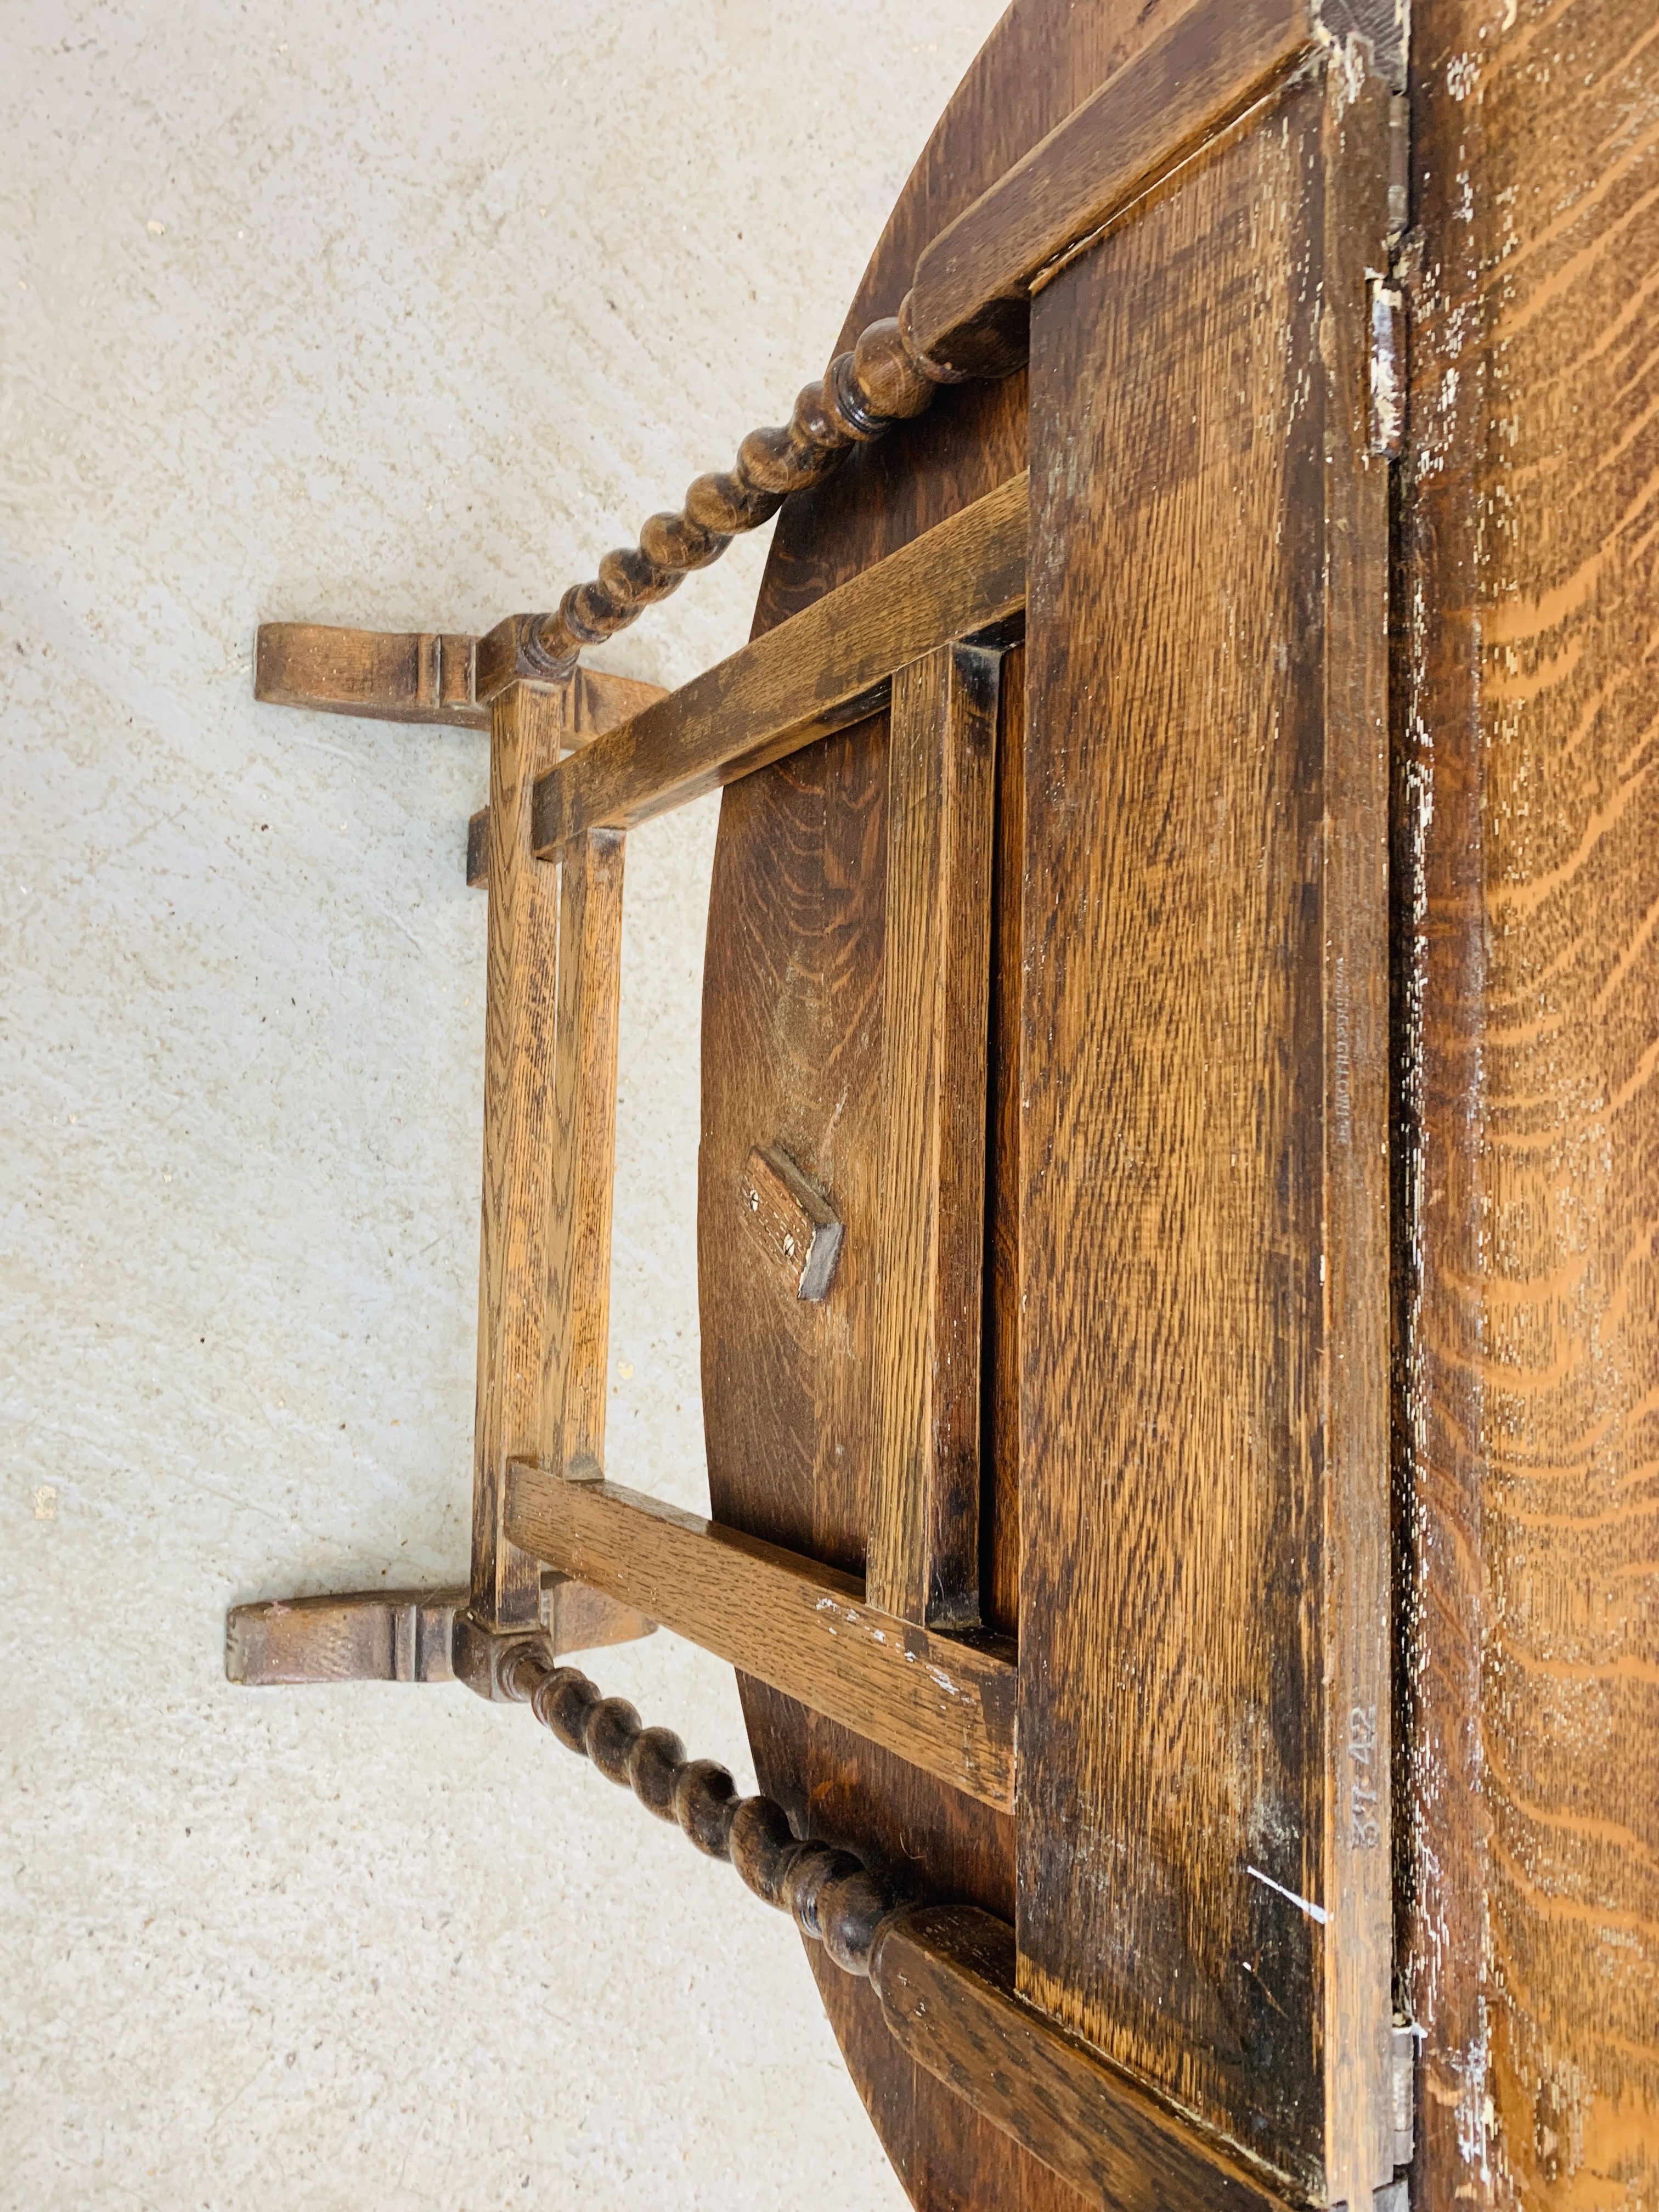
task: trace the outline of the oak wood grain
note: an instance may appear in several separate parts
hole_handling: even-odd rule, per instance
[[[1032,599],[1029,614],[1022,1082],[1019,1986],[1024,1994],[1316,2201],[1363,2203],[1392,2176],[1386,1784],[1388,1660],[1386,982],[1386,463],[1366,456],[1365,266],[1385,252],[1387,97],[1316,70],[1197,160],[1034,301],[1031,331]]]
[[[923,1905],[899,1911],[881,1923],[872,1949],[869,1972],[889,2030],[909,2056],[1104,2212],[1286,2212],[1288,2201],[1265,2175],[1224,2151],[1175,2112],[1022,2002],[1015,1989],[1015,1935],[1006,1923],[973,1908]]]
[[[988,1036],[999,654],[949,645],[894,675],[890,715],[881,1091],[880,1212],[876,1274],[876,1347],[866,1586],[871,1604],[910,1620],[955,1627],[979,1621],[980,1602],[981,1343],[982,1334]]]
[[[615,832],[599,830],[565,847],[560,866],[558,959],[550,1143],[540,1169],[547,1188],[544,1364],[539,1458],[556,1469],[597,1471],[603,1464],[606,1406],[611,1221],[625,841]]]
[[[537,793],[536,850],[546,855],[590,828],[629,828],[800,749],[830,730],[865,719],[884,701],[893,672],[945,642],[1003,625],[1023,607],[1025,591],[1025,495],[1023,482],[1005,485],[939,526],[927,544],[908,547],[881,568],[799,615],[786,631],[756,641],[543,777]]]
[[[480,1626],[490,1629],[535,1624],[540,1613],[540,1565],[509,1543],[503,1525],[506,1465],[515,1457],[543,1458],[550,1447],[546,1407],[550,1178],[546,1167],[556,1141],[555,1041],[558,1003],[559,874],[532,856],[531,830],[534,775],[558,757],[563,723],[561,702],[532,687],[516,684],[500,695],[492,709],[490,767],[491,872],[489,896],[477,1377],[475,1417],[471,1606]]]
[[[562,718],[560,741],[560,758],[591,743],[596,737],[623,723],[668,694],[662,687],[578,668],[565,683],[544,689],[560,703]],[[465,871],[469,886],[483,887],[488,884],[489,860],[489,814],[487,807],[469,818]]]
[[[1397,731],[1401,1141],[1399,1451],[1407,1616],[1401,1680],[1410,1721],[1401,1896],[1407,1994],[1422,2033],[1413,2203],[1553,2212],[1659,2203],[1659,43],[1647,0],[1488,10],[1459,0],[1420,0],[1414,18],[1411,383],[1402,479],[1401,700]]]
[[[908,307],[908,325],[921,349],[961,374],[991,374],[1024,359],[1032,283],[1062,255],[1096,232],[1196,146],[1255,101],[1310,48],[1319,30],[1317,0],[1231,0],[1231,5],[1194,8],[1170,25],[1131,64],[1115,75],[929,244],[917,263]]]
[[[1013,1800],[1013,1669],[1007,1655],[993,1645],[937,1636],[871,1608],[858,1579],[608,1482],[570,1480],[532,1466],[514,1466],[509,1472],[506,1518],[514,1540],[538,1559],[615,1598],[988,1804],[1006,1808]]]

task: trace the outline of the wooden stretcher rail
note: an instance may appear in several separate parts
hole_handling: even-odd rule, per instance
[[[504,1523],[513,1544],[696,1643],[732,1665],[1000,1810],[1013,1806],[1015,1668],[1003,1650],[937,1635],[867,1607],[860,1581],[802,1557],[606,1482],[575,1480],[531,1465],[509,1468]]]
[[[835,729],[862,719],[886,704],[894,673],[944,645],[996,631],[1022,612],[1026,593],[1027,479],[1023,473],[612,731],[538,779],[532,836],[538,858],[551,859],[572,839],[592,829],[628,829],[788,755]]]
[[[988,1019],[1000,655],[975,647],[952,645],[909,665],[893,681],[888,760],[886,928],[883,971],[882,1110],[866,1584],[869,1599],[885,1611],[945,1630],[981,1620],[979,1502]]]

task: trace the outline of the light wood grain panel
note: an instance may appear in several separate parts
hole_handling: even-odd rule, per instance
[[[550,1253],[550,1162],[556,1139],[555,1059],[559,937],[559,871],[534,859],[530,844],[534,776],[558,757],[564,720],[558,699],[516,684],[500,695],[492,709],[490,770],[491,875],[489,886],[477,1381],[475,1417],[472,1610],[483,1626],[532,1625],[540,1617],[539,1564],[509,1544],[502,1523],[505,1467],[513,1457],[543,1458],[550,1443],[544,1409]]]
[[[1005,1650],[928,1633],[869,1607],[859,1580],[610,1483],[569,1480],[533,1467],[510,1469],[507,1520],[514,1541],[550,1565],[634,1607],[744,1670],[989,1803],[1006,1808],[1013,1800],[1013,1669]]]
[[[1088,2039],[1313,2196],[1363,2203],[1390,2174],[1386,1790],[1352,1822],[1346,1716],[1362,1711],[1376,1776],[1387,1734],[1388,1553],[1381,1417],[1386,1401],[1385,836],[1385,463],[1365,460],[1364,258],[1384,250],[1386,95],[1350,105],[1316,75],[1183,175],[1036,300],[1032,324],[1033,594],[1028,629],[1021,1249],[1020,1988]],[[1337,2101],[1325,2076],[1334,2033],[1355,2054]]]
[[[550,855],[568,839],[593,827],[629,828],[797,750],[834,729],[866,718],[884,702],[893,672],[944,643],[1003,624],[1023,607],[1025,592],[1025,487],[1019,480],[1002,486],[881,565],[752,643],[545,776],[538,791],[536,849]]]
[[[873,1606],[916,1622],[961,1626],[980,1620],[980,1391],[983,1296],[987,1051],[999,654],[950,645],[894,675],[890,716],[880,1179],[867,1592]]]
[[[1408,283],[1413,332],[1406,463],[1405,694],[1399,732],[1402,1079],[1401,1512],[1413,1537],[1403,1685],[1410,1701],[1409,1834],[1401,1865],[1408,1991],[1423,2037],[1413,2202],[1556,2212],[1659,2203],[1659,40],[1650,0],[1492,10],[1459,0],[1424,0],[1415,12],[1413,198],[1422,234]]]

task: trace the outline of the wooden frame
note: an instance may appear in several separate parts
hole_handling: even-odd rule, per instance
[[[989,952],[989,830],[996,682],[1001,644],[1024,617],[1027,485],[1019,477],[685,687],[536,777],[532,800],[518,726],[530,687],[516,684],[496,702],[501,784],[490,811],[492,926],[508,931],[515,900],[548,896],[532,878],[556,860],[568,886],[613,853],[617,898],[623,830],[782,757],[889,696],[915,744],[896,752],[892,836],[915,864],[900,902],[908,970],[915,1018],[891,1025],[905,1064],[893,1068],[888,1249],[896,1331],[913,1300],[926,1307],[921,1358],[892,1380],[893,1453],[883,1481],[894,1534],[878,1553],[870,1598],[855,1581],[604,1483],[602,1387],[577,1419],[547,1418],[514,1449],[481,1358],[476,1607],[504,1628],[524,1613],[503,1580],[507,1561],[527,1589],[531,1559],[586,1581],[996,1806],[1013,1802],[1012,1670],[1006,1654],[928,1635],[928,1623],[969,1627],[978,1618],[976,1519],[963,1509],[965,1437],[977,1431],[981,1203],[969,1166],[981,1133],[945,1129],[949,1101],[983,1099]],[[524,1278],[549,1285],[547,1389],[568,1395],[573,1373],[603,1376],[617,970],[609,952],[579,986],[569,981],[574,939],[561,933],[552,1079],[501,1048],[497,1086],[486,1073],[486,1124],[546,1170],[558,1219],[589,1218],[586,1263],[566,1281],[557,1235]],[[508,1006],[520,965],[555,963],[527,917],[491,988]],[[498,1285],[487,1204],[485,1277],[490,1314],[525,1312]],[[497,1354],[489,1371],[529,1372],[533,1358]],[[922,1103],[922,1126],[909,1120],[913,1084]]]
[[[1017,1734],[1050,1732],[1036,1808],[1019,1808],[1019,1851],[1035,1869],[1065,1842],[1055,1761],[1098,1715],[1067,1698],[1080,1676],[1061,1640],[1014,1653],[974,1631],[981,1614],[977,1443],[984,1194],[958,1115],[985,1109],[996,698],[1001,652],[1025,631],[1030,499],[1053,545],[1064,538],[1065,454],[1051,439],[1041,470],[1003,483],[672,695],[638,700],[575,750],[607,710],[601,678],[550,676],[545,617],[515,616],[479,640],[434,633],[380,639],[289,626],[261,633],[258,695],[288,703],[491,729],[490,808],[469,842],[469,877],[489,884],[489,969],[473,1563],[465,1614],[450,1614],[465,1675],[492,1695],[516,1638],[543,1636],[544,1571],[577,1578],[617,1622],[662,1620],[805,1705],[1000,1813],[1015,1806]],[[885,708],[890,721],[883,1136],[875,1273],[882,1312],[867,1583],[621,1489],[605,1480],[605,1394],[623,859],[626,830]],[[1389,2190],[1394,2142],[1384,1879],[1351,1855],[1356,1738],[1340,1718],[1365,1710],[1382,1649],[1368,1595],[1387,1574],[1364,1471],[1378,1425],[1370,1181],[1343,1153],[1370,1142],[1377,1097],[1353,1076],[1354,1041],[1373,1041],[1376,908],[1363,833],[1330,852],[1331,934],[1318,1070],[1336,1357],[1365,1370],[1329,1434],[1331,1480],[1318,1492],[1329,1600],[1318,1621],[1332,1688],[1317,1711],[1328,1802],[1318,1883],[1244,1871],[1334,1934],[1310,2038],[1358,2057],[1318,2076],[1323,2106],[1236,2157],[1255,2110],[1237,2084],[1184,2073],[1180,2033],[1155,2020],[1141,2039],[1055,1966],[1024,1887],[1018,1940],[1000,1922],[896,1922],[870,1970],[898,2044],[1094,2202],[1251,2204]],[[1380,88],[1351,57],[1339,98],[1328,30],[1312,0],[1246,0],[1234,11],[1193,10],[1063,124],[924,252],[899,326],[936,381],[1020,361],[1037,332],[1034,392],[1113,222],[1205,141],[1220,145],[1268,94],[1300,101],[1339,216],[1316,244],[1350,289],[1357,265],[1341,220],[1376,211],[1342,184],[1344,161],[1376,186]],[[1345,426],[1328,493],[1347,550],[1323,568],[1329,710],[1358,789],[1369,729],[1342,682],[1372,696],[1378,484]],[[747,1188],[775,1208],[766,1232],[793,1270],[791,1204],[806,1243],[796,1296],[822,1297],[843,1240],[834,1200],[757,1131]],[[1071,1388],[1097,1352],[1065,1343],[1065,1390],[1054,1384],[1055,1345],[1035,1329],[1020,1348],[1028,1461],[1100,1414]],[[402,1670],[438,1633],[416,1608],[346,1625],[365,1670]],[[611,556],[589,611],[662,592],[672,568],[645,556]],[[1076,1017],[1026,959],[1025,1041]],[[834,371],[823,387],[843,444],[884,427]],[[1063,788],[1074,754],[1044,781],[1030,767],[1047,733],[1033,727],[1024,817],[1079,802]],[[1093,1623],[1128,1619],[1111,1561],[1092,1576]],[[1317,356],[1330,392],[1352,386],[1359,359],[1346,336]],[[1021,1249],[1022,1291],[1037,1289],[1059,1247],[1035,1235]],[[728,532],[748,492],[736,477],[702,496]],[[1065,1526],[1029,1523],[1038,1573],[1059,1558]],[[1066,1114],[1038,1097],[1030,1124],[1056,1158]],[[1025,945],[1078,901],[1025,902]],[[1079,1778],[1110,1815],[1122,1775]],[[1182,1923],[1197,1958],[1219,1905]],[[1034,583],[1034,608],[1051,612],[1058,563]],[[1363,1747],[1378,1772],[1387,1747],[1374,1721]],[[1161,1473],[1178,1487],[1180,1453],[1164,1449]],[[900,378],[896,413],[920,410]],[[1064,651],[1045,670],[1063,691]]]

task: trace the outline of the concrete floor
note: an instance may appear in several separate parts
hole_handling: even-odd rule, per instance
[[[994,17],[994,0],[789,10],[746,0],[645,0],[627,9],[295,0],[270,9],[12,0],[0,88],[2,412],[0,1257],[0,2203],[58,2208],[665,2206],[885,2208],[903,2202],[841,2066],[793,1930],[516,1713],[446,1690],[236,1691],[222,1680],[222,1613],[236,1600],[464,1571],[472,1403],[484,902],[461,881],[463,823],[486,789],[483,740],[256,708],[249,663],[261,617],[471,629],[550,596],[789,400],[826,355],[861,266],[929,125]],[[706,805],[640,833],[630,848],[614,1285],[612,1464],[687,1504],[704,1500],[692,1278],[699,969],[714,812]],[[763,548],[750,544],[599,658],[619,672],[676,683],[743,640]],[[745,1764],[730,1674],[662,1636],[593,1668],[704,1753]]]

